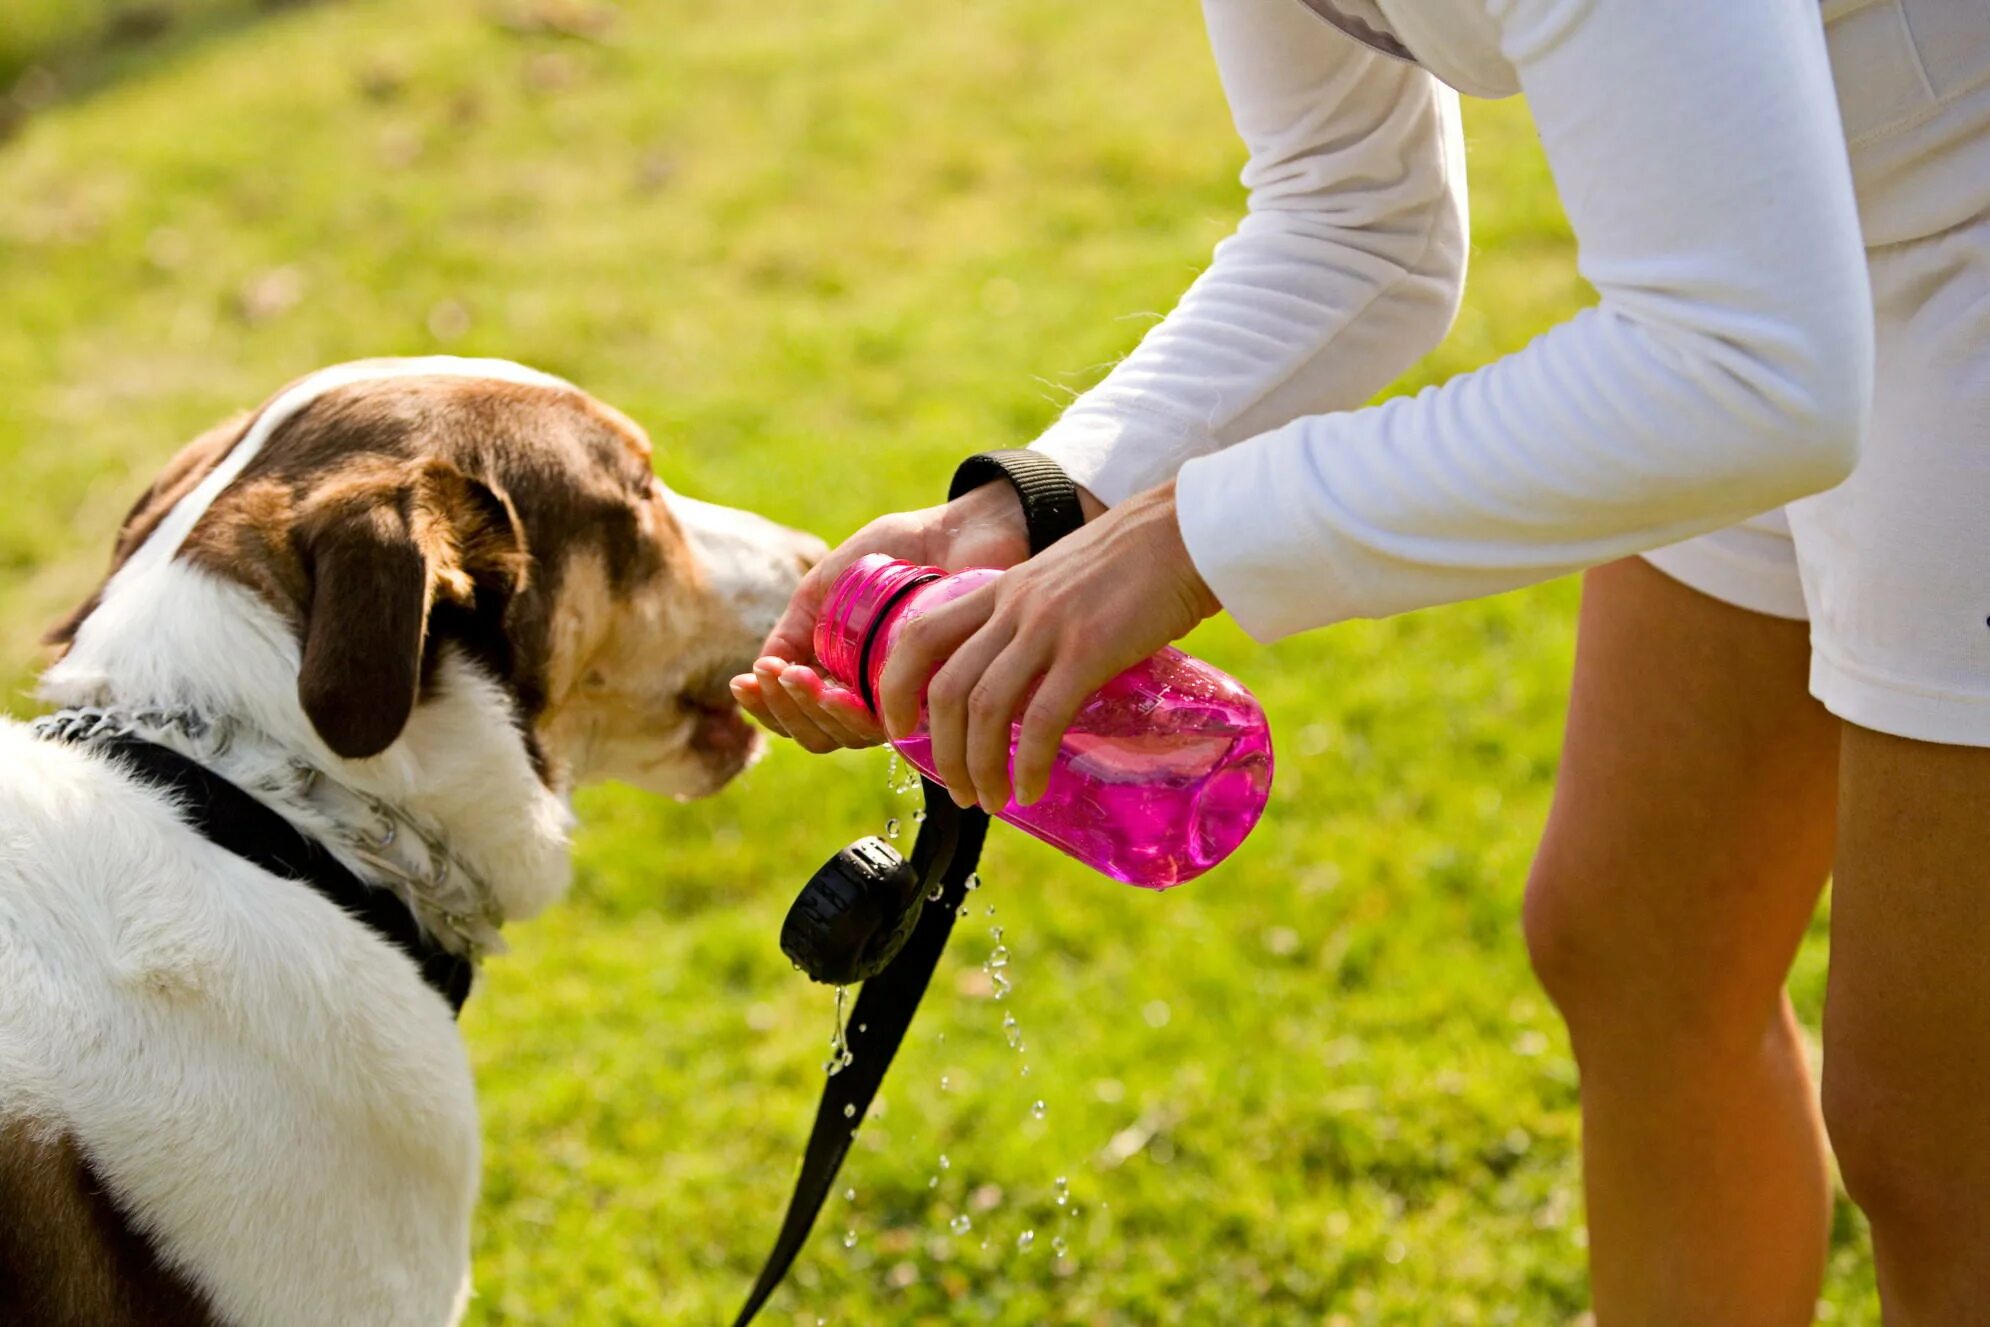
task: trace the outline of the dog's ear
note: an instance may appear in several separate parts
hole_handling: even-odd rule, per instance
[[[415,709],[434,610],[443,603],[470,609],[501,608],[522,587],[528,561],[519,519],[508,498],[445,461],[427,459],[407,464],[393,478],[358,477],[314,494],[294,530],[306,585],[299,700],[319,735],[336,754],[349,760],[376,755],[397,740]]]

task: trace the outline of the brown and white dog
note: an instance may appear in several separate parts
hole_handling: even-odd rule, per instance
[[[41,682],[54,705],[93,708],[254,793],[370,882],[395,891],[452,949],[488,950],[498,925],[540,912],[567,884],[571,789],[610,777],[683,798],[713,793],[748,763],[756,745],[725,690],[822,545],[758,517],[677,497],[653,476],[649,443],[633,422],[564,382],[502,361],[370,361],[322,371],[184,449],[130,513],[106,584],[56,632],[64,651]],[[170,799],[91,751],[0,720],[0,1322],[47,1324],[442,1324],[461,1314],[480,1154],[471,1073],[450,1011],[405,955],[307,885],[267,873],[189,829]]]

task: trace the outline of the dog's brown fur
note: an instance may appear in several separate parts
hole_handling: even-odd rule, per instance
[[[21,1121],[0,1121],[0,1208],[8,1217],[0,1226],[0,1322],[45,1327],[212,1327],[219,1323],[202,1296],[180,1273],[161,1264],[147,1239],[133,1227],[71,1137]]]

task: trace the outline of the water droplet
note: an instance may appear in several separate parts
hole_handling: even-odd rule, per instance
[[[1007,1042],[1011,1049],[1021,1052],[1025,1049],[1019,1024],[1012,1013],[1007,1013],[1004,1017],[1002,1026]]]
[[[1019,1076],[1026,1077],[1030,1075],[1030,1066],[1024,1063],[1019,1070]]]
[[[928,1185],[929,1189],[936,1189],[939,1183],[939,1176],[936,1174],[929,1177]]]
[[[941,1154],[938,1159],[938,1165],[941,1170],[946,1170],[950,1168],[950,1158],[945,1154]]]
[[[962,919],[966,918],[969,912],[969,907],[964,903],[959,906],[956,912],[956,917]]]
[[[857,1029],[860,1034],[867,1032],[867,1024],[863,1023],[859,1023]]]
[[[944,881],[936,881],[926,895],[927,900],[937,902],[942,898],[944,891]]]
[[[854,1103],[846,1103],[843,1109],[843,1114],[846,1119],[855,1117],[856,1109]]]
[[[845,1190],[842,1196],[846,1202],[854,1202],[856,1198],[856,1192],[853,1187]]]
[[[1062,1235],[1053,1237],[1051,1244],[1053,1252],[1057,1257],[1062,1258],[1068,1254],[1068,1243]]]
[[[899,837],[900,829],[900,823],[897,817],[889,818],[886,824],[886,839],[893,840]]]
[[[1003,1000],[1012,988],[1012,981],[1001,971],[992,972],[993,998],[998,1001]]]
[[[1069,1185],[1068,1178],[1064,1176],[1058,1176],[1053,1180],[1054,1200],[1059,1207],[1067,1206],[1069,1199]]]
[[[966,880],[965,885],[966,892],[972,893],[980,887],[981,881],[978,873],[970,873]]]
[[[887,788],[893,791],[898,791],[900,765],[901,763],[899,755],[894,750],[891,754],[888,764],[886,784]]]
[[[846,1024],[847,987],[838,984],[835,988],[835,1008],[829,1059],[824,1065],[824,1073],[833,1076],[851,1063],[854,1057],[848,1048]]]
[[[846,1249],[855,1248],[858,1242],[858,1233],[854,1228],[846,1231],[843,1240],[843,1244]]]
[[[953,1217],[949,1224],[950,1230],[956,1235],[963,1235],[969,1232],[971,1228],[971,1219],[967,1214],[963,1213]]]
[[[1032,1246],[1035,1238],[1033,1230],[1025,1230],[1018,1235],[1017,1246],[1019,1252],[1028,1252]]]
[[[995,905],[990,904],[986,906],[985,913],[986,915],[991,917],[995,915],[996,911]]]
[[[914,811],[912,818],[915,824],[922,824],[926,820],[927,814],[923,807]]]
[[[950,1090],[950,1076],[942,1074],[939,1080],[940,1091],[945,1092]]]
[[[1047,1106],[1045,1100],[1038,1099],[1031,1105],[1031,1115],[1034,1120],[1043,1120],[1047,1113]]]

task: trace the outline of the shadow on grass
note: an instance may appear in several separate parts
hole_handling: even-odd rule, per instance
[[[10,33],[0,34],[0,141],[7,139],[35,114],[60,103],[83,100],[134,74],[186,56],[207,44],[274,15],[336,0],[18,0],[22,8]]]

